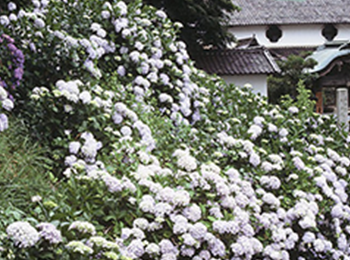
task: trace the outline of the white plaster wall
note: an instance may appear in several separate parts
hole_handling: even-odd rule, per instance
[[[267,96],[267,75],[263,74],[259,74],[257,75],[245,75],[229,76],[227,75],[221,76],[225,81],[225,82],[229,84],[233,84],[237,86],[241,86],[241,87],[248,83],[249,84],[251,84],[253,88],[252,91],[257,94],[259,93],[263,96]]]
[[[324,44],[326,40],[322,35],[323,24],[316,24],[314,25],[281,25],[280,28],[282,31],[282,36],[277,43],[271,43],[267,37],[265,36],[266,30],[268,26],[252,26],[232,27],[228,30],[238,39],[247,38],[255,34],[256,37],[259,43],[267,47],[297,46],[316,46]],[[338,30],[338,34],[334,40],[350,40],[350,25],[336,25]]]
[[[347,25],[338,25],[336,26],[338,30],[338,34],[335,39],[338,40],[350,40],[350,25],[346,24]]]

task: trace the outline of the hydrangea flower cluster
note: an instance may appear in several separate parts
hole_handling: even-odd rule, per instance
[[[13,39],[9,36],[3,33],[0,37],[0,54],[1,58],[0,63],[0,67],[2,72],[0,76],[0,98],[1,110],[5,112],[10,111],[14,108],[13,96],[14,90],[19,86],[23,76],[24,58],[22,51],[17,48]],[[0,113],[0,132],[8,128],[8,119],[6,113]]]
[[[39,237],[42,239],[47,241],[51,244],[57,244],[61,242],[62,242],[62,238],[61,233],[53,224],[49,223],[41,223],[36,226],[39,230]]]
[[[60,154],[64,154],[59,168],[68,179],[62,182],[63,190],[74,190],[75,197],[91,195],[78,209],[99,208],[85,214],[78,213],[80,220],[59,231],[52,224],[42,223],[37,226],[39,232],[25,222],[16,222],[8,226],[7,235],[20,248],[40,246],[39,240],[50,242],[53,247],[64,246],[65,251],[88,258],[129,259],[256,259],[276,260],[287,259],[349,259],[350,227],[350,209],[348,202],[350,139],[337,129],[332,118],[314,114],[309,103],[298,102],[280,106],[269,106],[265,99],[254,95],[247,90],[225,85],[219,78],[207,76],[193,67],[183,43],[176,40],[176,35],[164,12],[141,6],[139,2],[127,4],[121,1],[100,1],[93,11],[80,5],[83,1],[59,1],[54,3],[34,0],[32,11],[19,10],[16,23],[31,22],[30,33],[23,27],[27,51],[36,57],[45,50],[38,39],[45,39],[47,43],[58,48],[52,59],[55,82],[47,82],[47,77],[37,86],[31,86],[31,99],[39,111],[46,109],[42,121],[47,126],[53,124],[57,139],[51,136],[54,130],[47,127],[51,143],[63,142]],[[81,24],[54,22],[56,26],[49,26],[54,7],[73,20],[72,10],[81,10]],[[2,16],[0,23],[10,31],[15,21]],[[82,203],[67,192],[64,203]],[[54,206],[53,215],[68,214],[62,208]],[[100,225],[96,227],[84,219],[85,215]],[[300,88],[301,95],[307,96],[306,91]],[[69,67],[68,73],[64,71],[63,64]],[[72,233],[77,234],[72,242]]]
[[[21,248],[26,248],[34,246],[39,240],[40,238],[39,234],[36,229],[27,222],[19,221],[11,224],[7,227],[6,231],[9,238],[12,239],[15,245]]]

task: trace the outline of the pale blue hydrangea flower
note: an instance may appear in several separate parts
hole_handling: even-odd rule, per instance
[[[260,184],[266,188],[274,190],[279,189],[281,185],[281,182],[278,177],[274,176],[271,176],[265,175],[260,178]]]
[[[46,24],[45,23],[43,19],[39,18],[37,18],[36,20],[35,18],[34,25],[34,26],[40,29],[44,28]]]
[[[189,257],[192,257],[195,253],[195,249],[191,247],[188,247],[183,245],[182,247],[181,245],[181,249],[180,251],[182,256],[187,257],[185,256]]]
[[[160,260],[177,260],[177,254],[171,253],[165,253],[164,255],[163,253]]]
[[[219,233],[220,234],[228,233],[228,231],[227,222],[223,220],[217,220],[213,222],[213,230]]]
[[[196,222],[202,217],[201,215],[202,213],[200,207],[196,204],[191,205],[193,206],[187,207],[183,210],[183,215],[188,219],[194,222]]]
[[[128,19],[126,18],[119,18],[114,21],[115,31],[118,33],[122,31],[122,30],[128,26]]]
[[[216,238],[212,243],[209,243],[209,249],[214,256],[224,257],[226,254],[226,249],[225,245],[220,239]]]
[[[6,229],[6,230],[8,237],[12,239],[15,245],[16,246],[20,248],[26,248],[34,246],[39,240],[40,237],[39,234],[35,228],[31,226],[28,222],[21,221],[17,221],[9,225]]]
[[[202,250],[199,254],[200,257],[204,260],[209,260],[211,256],[210,252],[207,250]]]
[[[141,200],[139,207],[142,211],[147,212],[153,213],[154,212],[155,202],[154,198],[152,196],[148,195],[144,195]]]
[[[49,223],[41,223],[36,226],[39,230],[39,237],[42,239],[46,240],[51,244],[57,244],[61,242],[62,242],[62,238],[61,233],[53,224]]]
[[[254,124],[259,126],[262,127],[263,127],[263,123],[265,122],[265,118],[264,118],[260,116],[257,116],[253,118],[253,120]]]
[[[234,198],[231,196],[224,196],[221,198],[220,205],[225,208],[232,209],[236,207],[237,206],[236,203],[235,198]]]
[[[325,250],[325,245],[323,240],[318,238],[316,239],[312,242],[315,250],[317,252],[324,252]]]
[[[188,231],[189,225],[187,221],[187,218],[186,221],[176,221],[173,227],[173,233],[176,234],[182,234]]]
[[[292,160],[295,166],[298,170],[303,170],[305,168],[305,164],[304,163],[300,158],[301,157],[294,157]]]
[[[197,240],[203,240],[207,232],[207,228],[203,223],[199,222],[198,222],[196,223],[190,227],[189,232],[189,233],[193,238]]]
[[[1,15],[0,18],[0,24],[4,26],[5,27],[6,27],[10,24],[10,20],[9,20],[8,16],[4,15]]]
[[[223,215],[220,209],[220,207],[212,207],[214,208],[210,208],[209,213],[211,215],[218,219],[223,218]]]
[[[77,161],[77,157],[74,155],[70,155],[65,158],[65,163],[67,166],[71,166]]]
[[[102,179],[110,192],[114,193],[115,192],[119,192],[123,190],[123,186],[121,181],[115,177],[108,174],[107,174],[103,176]]]
[[[270,193],[265,193],[262,198],[262,201],[265,203],[277,208],[279,207],[280,203],[279,199],[277,198],[276,197],[274,194]]]
[[[80,142],[74,141],[72,142],[70,142],[69,145],[69,150],[71,154],[77,154],[79,150],[81,145]]]
[[[104,19],[109,19],[111,16],[110,12],[107,10],[103,10],[101,13],[101,17]]]
[[[196,248],[199,244],[199,242],[190,235],[192,234],[186,233],[181,236],[183,240],[184,245],[191,246],[196,246]]]
[[[343,251],[346,251],[349,246],[348,247],[348,242],[345,234],[343,233],[342,233],[337,240],[337,244],[339,249]]]
[[[162,103],[168,102],[169,103],[173,103],[173,98],[169,95],[165,93],[161,93],[158,98],[160,99],[158,100]]]
[[[177,255],[178,254],[178,250],[170,240],[166,239],[162,239],[160,243],[159,244],[160,248],[160,252],[163,254],[173,254]]]
[[[170,214],[173,209],[173,207],[169,204],[164,202],[160,202],[156,204],[154,208],[154,212],[157,217],[164,217],[164,215],[166,215]]]

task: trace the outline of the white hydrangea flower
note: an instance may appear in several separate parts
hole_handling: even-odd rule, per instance
[[[79,232],[86,233],[88,234],[95,235],[96,231],[94,225],[86,221],[76,221],[72,222],[68,229],[69,230],[78,230]]]
[[[2,106],[5,110],[10,111],[14,108],[14,104],[13,101],[7,98],[5,100],[1,101],[2,105]]]
[[[253,152],[253,154],[252,152],[249,158],[249,162],[255,167],[257,167],[260,163],[261,162],[260,157],[257,153]]]
[[[85,90],[83,91],[79,94],[79,98],[82,102],[83,104],[87,104],[91,102],[92,98],[90,92],[89,92]]]
[[[173,156],[177,158],[177,164],[180,168],[185,170],[189,172],[195,170],[197,167],[197,163],[195,158],[191,156],[188,150],[181,150],[179,149],[174,152]]]
[[[83,242],[79,241],[70,241],[66,246],[67,249],[72,251],[72,252],[81,254],[82,255],[89,255],[93,253],[93,249],[90,247],[84,244]]]
[[[10,24],[10,20],[9,20],[8,16],[4,15],[1,15],[0,18],[0,24],[6,27],[7,26]]]
[[[251,137],[249,137],[253,140],[254,140],[261,135],[262,131],[262,128],[260,126],[253,124],[255,125],[251,125],[250,128],[249,128],[247,133],[250,134],[251,134]]]
[[[40,237],[39,234],[35,228],[31,226],[28,222],[21,221],[17,221],[9,225],[6,229],[7,234],[9,238],[13,240],[14,244],[20,248],[26,248],[34,246],[39,240]]]
[[[0,101],[3,100],[5,100],[8,96],[8,94],[6,90],[1,86],[0,87]]]
[[[299,109],[297,107],[293,106],[292,106],[288,108],[289,113],[294,114],[295,114],[299,112]]]
[[[13,11],[17,9],[17,5],[15,3],[11,2],[8,4],[8,9],[9,11]]]
[[[159,96],[159,101],[162,103],[168,102],[169,103],[173,103],[173,98],[169,95],[165,93],[161,93]]]
[[[147,245],[145,249],[145,252],[150,255],[152,256],[155,255],[159,255],[160,253],[160,247],[155,243],[151,243]]]
[[[126,15],[128,11],[127,5],[122,1],[119,1],[116,5],[116,6],[119,10],[121,15]]]
[[[34,25],[34,26],[40,29],[44,28],[46,24],[45,23],[43,19],[39,18],[37,18],[36,20],[35,18]]]

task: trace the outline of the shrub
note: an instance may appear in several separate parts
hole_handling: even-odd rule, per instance
[[[135,2],[128,4],[118,1],[112,2],[68,1],[37,2],[4,30],[23,44],[28,72],[24,89],[17,92],[18,103],[26,104],[26,111],[19,105],[17,115],[23,116],[42,139],[42,145],[51,149],[50,156],[56,160],[55,168],[54,193],[32,203],[30,212],[1,230],[1,257],[21,259],[309,259],[347,259],[349,238],[348,173],[350,163],[348,134],[337,129],[334,118],[315,114],[307,91],[300,83],[297,101],[287,100],[280,106],[269,105],[265,99],[253,94],[248,90],[229,85],[194,68],[182,43],[176,41],[176,32],[164,13]]]

